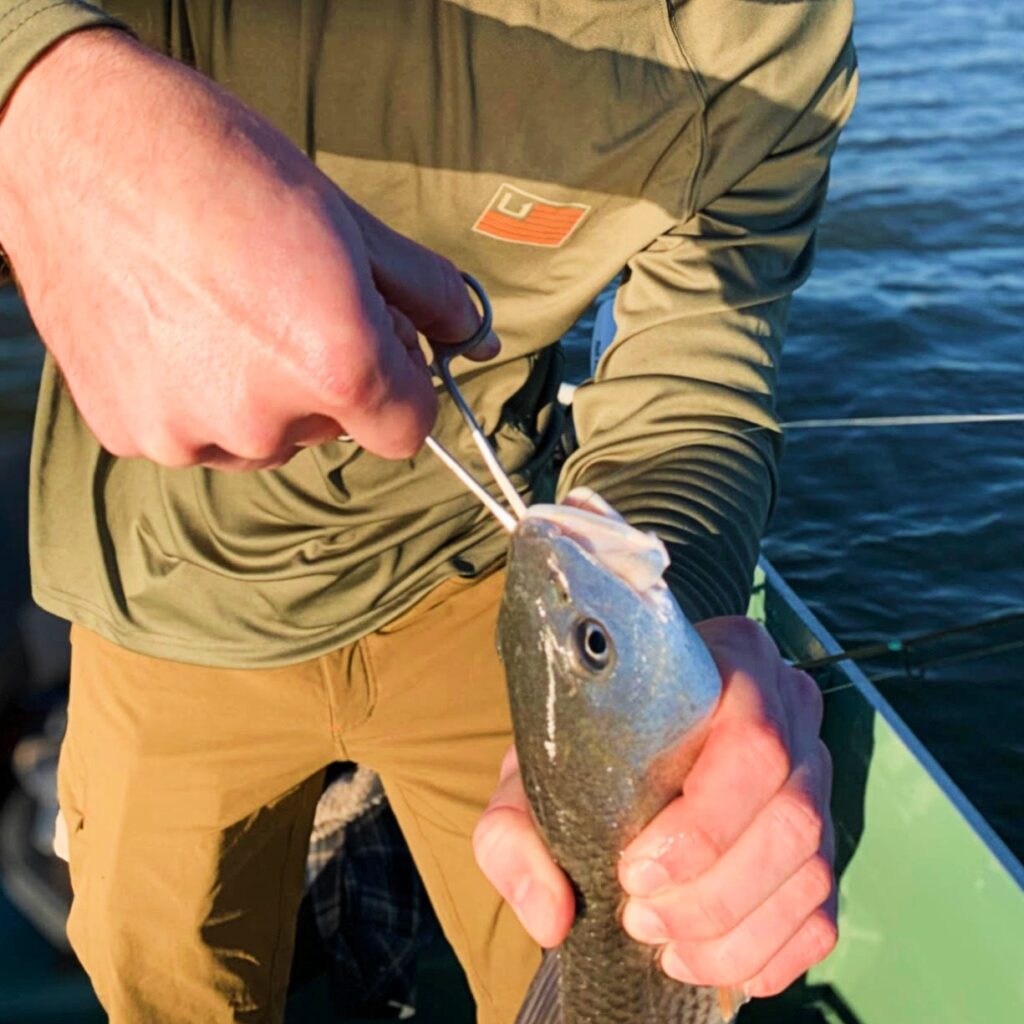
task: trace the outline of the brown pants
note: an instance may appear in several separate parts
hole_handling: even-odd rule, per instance
[[[469,976],[481,1023],[511,1024],[540,953],[476,867],[470,844],[472,830],[493,789],[510,730],[503,676],[493,644],[503,573],[476,583],[448,580],[411,611],[377,633],[329,655],[281,669],[227,671],[139,656],[75,626],[69,724],[60,763],[58,792],[68,826],[74,901],[67,931],[113,1023],[279,1021],[283,1012],[308,840],[325,764],[342,758],[357,761],[378,771],[445,931]]]

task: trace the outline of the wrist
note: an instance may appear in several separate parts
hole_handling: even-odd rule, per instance
[[[96,102],[95,79],[101,69],[113,69],[127,64],[126,56],[145,51],[127,32],[103,26],[79,30],[63,37],[36,59],[21,77],[0,113],[0,243],[12,257],[19,250],[22,230],[32,198],[45,195],[63,160],[70,158],[73,129],[79,122],[78,113]]]

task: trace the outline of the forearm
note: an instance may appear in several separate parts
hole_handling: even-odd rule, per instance
[[[92,31],[69,33],[45,50],[23,74],[0,116],[0,239],[28,296],[49,290],[58,248],[80,246],[80,259],[92,250],[129,248],[124,237],[144,233],[152,243],[147,259],[160,264],[160,253],[176,246],[198,245],[193,226],[204,221],[213,202],[233,214],[239,223],[254,218],[244,181],[233,190],[204,173],[211,154],[222,162],[238,159],[255,178],[288,163],[295,188],[322,184],[315,168],[269,125],[208,79],[139,43],[128,33],[99,24]],[[60,328],[42,334],[49,344],[60,337]],[[73,209],[78,236],[66,217]],[[154,272],[169,273],[174,268],[161,264]]]
[[[745,612],[760,540],[776,494],[780,435],[774,411],[774,362],[759,340],[725,327],[740,315],[729,314],[704,321],[716,342],[702,347],[700,323],[658,329],[606,358],[596,381],[577,390],[574,407],[580,449],[566,465],[559,486],[563,494],[572,486],[587,485],[602,494],[635,526],[656,533],[668,547],[672,562],[666,577],[683,610],[694,620]],[[669,350],[685,345],[690,357],[672,359]],[[776,320],[782,317],[785,301],[772,305]]]
[[[115,20],[90,5],[74,2],[55,2],[51,0],[0,0],[0,127],[3,123],[3,115],[7,102],[20,80],[40,57],[67,35],[88,28],[118,24]],[[2,242],[2,222],[0,222],[0,285],[10,278],[10,266]],[[6,162],[9,166],[18,159],[17,149],[11,149]],[[0,162],[0,175],[4,168]]]
[[[774,500],[782,436],[774,401],[790,297],[808,276],[813,261],[815,228],[826,196],[829,160],[856,93],[853,49],[843,35],[846,13],[837,6],[838,29],[823,34],[821,51],[799,54],[807,94],[801,107],[775,109],[777,137],[762,138],[746,91],[725,92],[708,108],[709,142],[707,170],[697,184],[698,210],[631,260],[615,303],[616,338],[597,366],[594,382],[578,390],[573,403],[580,449],[566,465],[560,489],[584,483],[603,493],[636,525],[654,530],[668,545],[673,559],[668,578],[683,608],[695,619],[744,612],[759,542]]]
[[[742,614],[746,612],[753,570],[774,493],[774,466],[751,441],[735,434],[695,431],[692,437],[675,448],[634,460],[597,463],[572,476],[572,484],[586,484],[604,496],[633,526],[656,533],[667,546],[672,561],[665,577],[681,607],[693,622],[720,615]]]
[[[679,235],[679,244],[667,249],[669,239],[631,261],[630,276],[617,296],[616,317],[620,336],[600,361],[594,381],[578,389],[573,402],[579,449],[564,469],[560,489],[586,484],[605,496],[635,526],[655,532],[668,547],[672,562],[666,577],[680,605],[693,620],[745,613],[760,541],[777,492],[777,465],[781,452],[781,431],[774,406],[778,369],[790,293],[808,271],[812,247],[809,232],[796,233],[788,259],[776,261],[782,272],[748,266],[749,253],[734,262],[744,273],[731,275],[728,291],[722,287],[721,260],[730,258],[727,249],[715,256],[714,230],[705,216],[697,237]]]
[[[98,17],[84,23],[91,31],[75,31],[84,24],[73,15],[62,25],[69,30],[45,41],[38,35],[24,55],[32,57],[5,96],[6,102],[0,114],[0,241],[16,263],[17,253],[33,245],[32,222],[47,216],[47,209],[72,182],[89,191],[103,179],[106,150],[102,135],[121,140],[132,125],[119,118],[117,97],[132,94],[137,101],[147,90],[130,63],[146,52],[131,37]],[[114,181],[107,177],[107,192],[117,187],[116,175]],[[124,78],[120,88],[111,79]]]

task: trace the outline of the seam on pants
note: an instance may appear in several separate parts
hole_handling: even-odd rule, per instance
[[[357,725],[363,725],[370,721],[376,709],[380,687],[379,678],[367,639],[363,637],[356,642],[356,652],[359,656],[366,677],[367,689],[367,703],[365,715]]]
[[[338,657],[339,651],[331,655],[324,655],[317,659],[318,667],[323,688],[324,698],[327,710],[329,731],[333,743],[341,753],[344,760],[349,759],[335,712],[333,693],[330,676],[328,672],[327,661],[329,657]]]
[[[473,950],[473,944],[469,939],[469,935],[460,913],[458,903],[454,898],[447,881],[447,876],[434,852],[432,844],[428,841],[421,824],[421,817],[399,783],[390,787],[383,775],[381,779],[387,796],[393,790],[397,790],[401,800],[405,805],[422,841],[422,847],[433,862],[436,875],[444,889],[444,894],[451,909],[462,938],[464,949]],[[488,986],[484,984],[475,963],[461,965],[465,971],[471,972],[476,982],[476,989],[486,997],[490,1011],[495,1019],[501,1019],[498,1007]]]

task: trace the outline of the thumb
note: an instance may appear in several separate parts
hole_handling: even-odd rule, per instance
[[[375,284],[387,303],[401,311],[429,341],[442,344],[457,344],[471,337],[480,325],[481,317],[458,270],[450,261],[388,227],[346,195],[347,210],[358,225],[367,249]],[[500,343],[496,334],[492,332],[466,356],[478,360],[490,359],[500,351]]]
[[[514,910],[526,930],[537,943],[549,949],[562,942],[568,933],[574,917],[574,898],[567,878],[553,861],[532,821],[514,749],[510,748],[503,763],[500,784],[474,831],[473,844],[477,862],[485,876]]]

